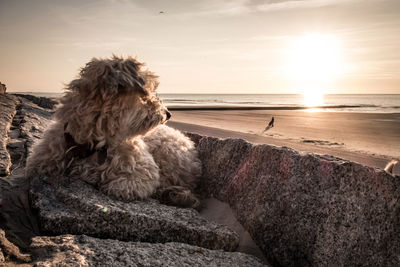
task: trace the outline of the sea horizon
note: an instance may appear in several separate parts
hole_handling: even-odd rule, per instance
[[[400,94],[324,94],[321,103],[315,103],[315,105],[306,105],[304,101],[304,96],[300,94],[202,94],[159,93],[158,95],[163,101],[166,106],[172,109],[269,109],[273,110],[277,109],[282,110],[310,110],[324,112],[348,112],[371,113],[400,113]],[[30,94],[39,97],[43,97],[56,98],[61,97],[64,93],[34,92],[8,92],[16,94]]]

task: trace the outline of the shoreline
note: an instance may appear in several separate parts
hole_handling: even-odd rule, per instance
[[[229,138],[242,139],[254,144],[264,144],[282,147],[287,147],[302,153],[312,153],[336,157],[355,162],[371,167],[383,169],[389,161],[389,157],[369,155],[358,152],[346,151],[339,149],[330,149],[328,154],[327,149],[315,146],[288,141],[276,139],[270,137],[266,137],[249,134],[204,126],[186,123],[176,122],[169,122],[168,125],[179,130],[225,139]]]
[[[366,107],[364,106],[354,105],[342,105],[320,106],[311,106],[313,107],[305,106],[260,106],[254,105],[250,106],[236,105],[167,105],[168,109],[172,111],[184,111],[207,110],[217,110],[221,111],[228,110],[312,110],[321,109],[319,110],[334,109],[357,108]],[[362,112],[355,112],[356,113],[364,113]],[[374,107],[372,106],[366,106],[367,107]],[[334,112],[333,110],[329,112]],[[392,112],[388,114],[393,114]]]

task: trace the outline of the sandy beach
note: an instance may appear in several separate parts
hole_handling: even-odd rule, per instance
[[[173,107],[171,120],[167,124],[178,129],[221,138],[241,138],[253,143],[262,144],[269,144],[289,147],[299,151],[330,155],[357,162],[374,167],[383,168],[390,159],[400,159],[400,113],[361,113],[339,112],[321,112],[310,110],[180,110]],[[274,127],[262,133],[272,116],[276,119]],[[398,165],[394,172],[400,174]]]

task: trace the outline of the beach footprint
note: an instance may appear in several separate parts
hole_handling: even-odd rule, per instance
[[[339,147],[340,146],[344,146],[344,143],[332,142],[324,140],[320,140],[306,139],[302,138],[301,142],[306,143],[308,143],[316,145],[329,146]]]

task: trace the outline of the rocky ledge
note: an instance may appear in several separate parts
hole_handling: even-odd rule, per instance
[[[228,267],[235,266],[253,266],[251,267],[265,266],[258,260],[246,254],[235,252],[225,252],[221,250],[211,250],[185,244],[181,243],[169,243],[161,244],[134,242],[124,242],[116,240],[94,238],[83,235],[76,236],[70,235],[62,235],[53,237],[34,237],[32,244],[32,249],[39,258],[35,263],[35,266],[120,266],[122,267],[129,266],[224,266]]]
[[[156,243],[175,242],[181,242],[211,249],[220,249],[233,252],[239,244],[239,236],[225,226],[211,222],[199,216],[198,212],[192,209],[184,209],[163,205],[152,199],[142,201],[124,202],[112,199],[92,187],[79,180],[73,181],[66,185],[61,186],[52,184],[48,179],[32,179],[30,192],[32,207],[38,211],[40,225],[43,233],[52,235],[69,233],[70,234],[83,234],[103,238],[108,238],[129,241],[140,241]]]

